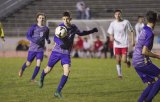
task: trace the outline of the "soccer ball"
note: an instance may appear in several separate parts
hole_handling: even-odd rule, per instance
[[[58,26],[55,30],[55,35],[59,38],[64,38],[67,34],[67,29],[63,26]]]

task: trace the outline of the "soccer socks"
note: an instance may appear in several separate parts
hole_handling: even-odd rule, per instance
[[[41,74],[40,80],[43,81],[45,76],[46,76],[46,72],[45,74],[44,69]]]
[[[118,76],[122,76],[121,66],[118,64],[116,66],[117,68]]]
[[[153,86],[148,95],[146,99],[147,102],[153,101],[151,100],[155,97],[153,96],[157,96],[156,95],[160,89],[160,79],[158,79],[153,85]]]
[[[139,98],[138,102],[143,102],[148,95],[153,86],[153,84],[149,84],[151,85],[148,85]]]
[[[25,62],[22,67],[22,73],[24,71],[27,66],[26,67],[26,62]]]
[[[62,92],[61,91],[67,81],[68,77],[68,76],[63,75],[60,82],[58,87],[57,90],[58,92]]]
[[[36,66],[33,74],[31,80],[34,80],[38,73],[40,68],[39,66]]]

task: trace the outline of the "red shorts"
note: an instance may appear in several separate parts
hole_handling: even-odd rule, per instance
[[[127,54],[128,50],[127,46],[126,48],[114,48],[115,55],[118,55]]]

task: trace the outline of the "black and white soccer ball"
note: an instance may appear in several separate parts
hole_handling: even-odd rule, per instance
[[[55,35],[59,38],[64,38],[67,34],[67,29],[63,26],[59,26],[57,27],[56,27],[55,31]]]

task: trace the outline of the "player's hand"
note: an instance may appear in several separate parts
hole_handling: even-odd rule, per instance
[[[44,47],[45,43],[44,44],[44,39],[40,39],[36,41],[36,45],[37,43],[40,47]]]
[[[49,45],[51,43],[50,39],[48,39],[47,42]]]
[[[38,49],[43,48],[45,47],[45,43],[41,41],[41,42],[38,43],[39,46]]]
[[[60,48],[67,50],[68,48],[69,47],[64,44],[63,44],[59,46],[62,47]]]
[[[98,32],[98,29],[97,28],[93,28],[91,31],[93,32],[91,33]]]

